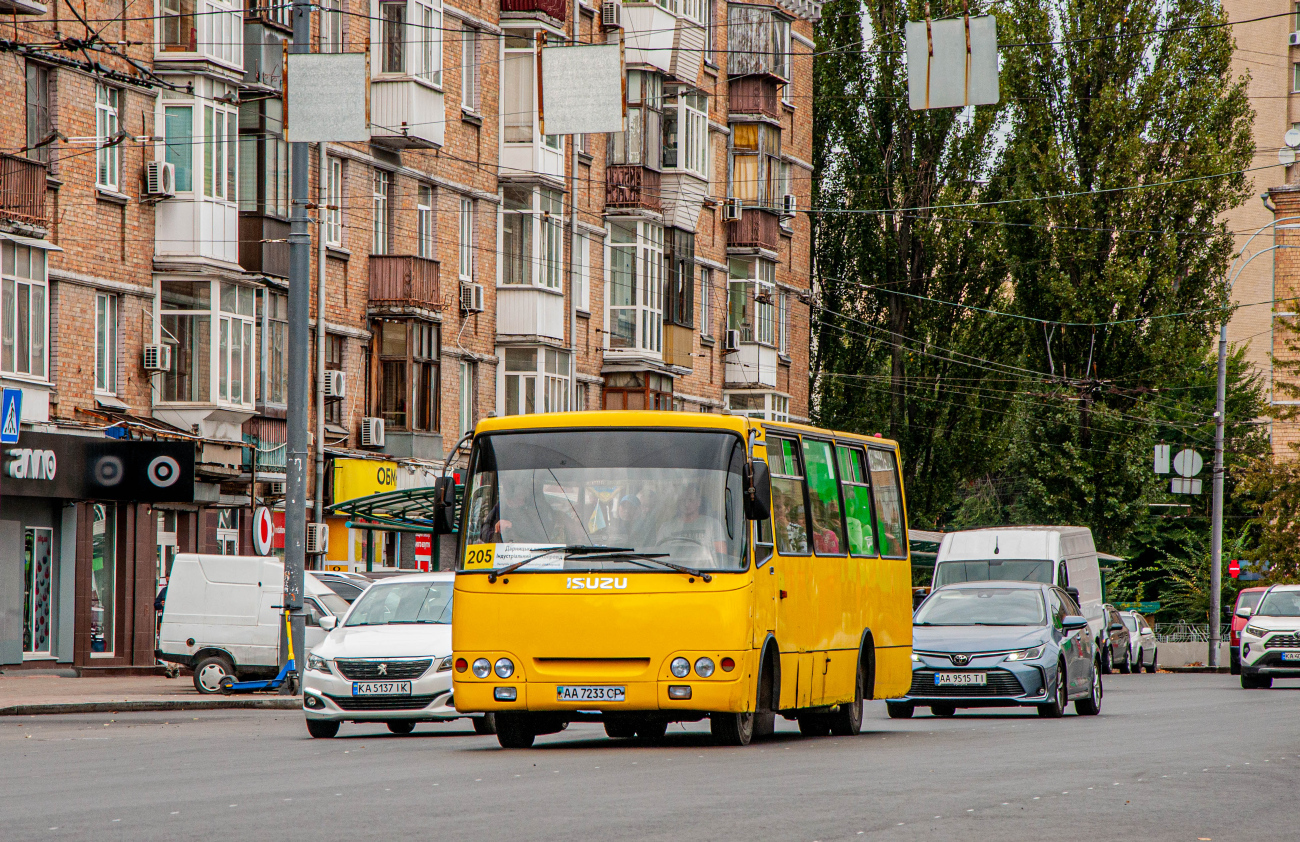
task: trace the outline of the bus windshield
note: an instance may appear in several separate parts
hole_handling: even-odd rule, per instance
[[[670,571],[638,552],[703,570],[742,570],[747,565],[743,500],[744,449],[740,438],[732,433],[673,430],[586,429],[579,431],[534,431],[486,435],[477,441],[465,499],[460,563],[464,567],[467,545],[495,544],[495,568],[539,556],[519,571],[569,570]],[[618,548],[619,552],[605,557],[590,551],[591,547]],[[583,553],[547,552],[565,546],[585,548]]]
[[[939,564],[936,571],[933,584],[935,588],[948,584],[977,581],[1025,581],[1052,584],[1053,562],[1046,560],[1006,560],[992,559],[988,560],[946,561]]]

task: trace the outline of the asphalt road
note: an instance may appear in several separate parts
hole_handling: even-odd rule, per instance
[[[345,726],[335,740],[310,740],[298,714],[253,711],[24,717],[0,719],[0,839],[144,840],[282,838],[312,840],[691,840],[990,840],[1044,838],[1103,840],[1295,840],[1300,774],[1300,682],[1279,682],[1272,691],[1243,691],[1231,676],[1158,674],[1108,677],[1101,716],[1043,720],[1028,712],[978,712],[947,719],[888,720],[882,703],[869,703],[861,737],[805,739],[781,719],[775,739],[743,749],[713,747],[705,726],[673,727],[662,747],[641,747],[606,740],[600,726],[583,724],[541,739],[533,750],[508,751],[461,725],[421,726],[410,737],[391,736],[383,726]]]

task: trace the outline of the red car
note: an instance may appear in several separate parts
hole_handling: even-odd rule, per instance
[[[1244,607],[1253,612],[1258,606],[1263,594],[1267,590],[1267,586],[1243,588],[1238,594],[1231,618],[1230,645],[1230,672],[1234,675],[1239,675],[1241,670],[1240,649],[1240,631],[1248,623],[1248,618],[1239,616],[1238,612]]]

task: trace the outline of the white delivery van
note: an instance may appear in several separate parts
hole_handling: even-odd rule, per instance
[[[156,655],[159,659],[193,668],[195,689],[206,694],[219,692],[219,683],[227,674],[242,680],[273,677],[278,671],[279,649],[284,620],[282,610],[284,578],[284,563],[272,557],[178,554],[175,559],[167,587]],[[308,572],[304,583],[304,609],[307,615],[305,644],[307,651],[324,639],[327,632],[319,626],[322,617],[332,616],[336,625],[348,609],[348,604]],[[308,651],[294,652],[300,663],[305,664]]]
[[[946,533],[941,540],[932,581],[933,588],[957,582],[995,580],[1040,582],[1059,586],[1074,595],[1100,646],[1104,620],[1102,587],[1097,553],[1090,530],[1085,527],[1059,526],[1024,526],[989,528]]]

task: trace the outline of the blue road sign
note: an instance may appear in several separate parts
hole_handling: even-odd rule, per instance
[[[20,424],[22,419],[22,389],[3,388],[3,402],[0,406],[0,444],[13,444],[19,441]]]

